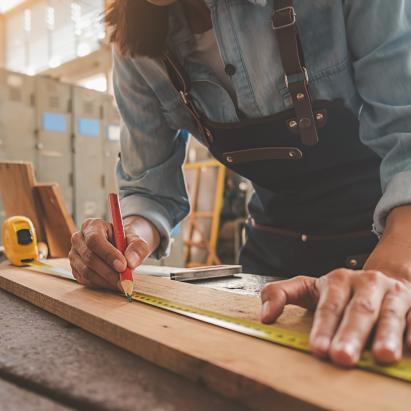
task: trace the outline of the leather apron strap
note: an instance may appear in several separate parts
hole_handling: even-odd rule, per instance
[[[293,104],[296,114],[296,121],[302,144],[312,146],[318,143],[318,133],[308,86],[309,81],[307,70],[304,64],[303,52],[300,43],[296,21],[296,15],[292,0],[274,0],[274,7],[272,17],[272,25],[278,41],[281,59],[285,75],[285,82],[292,98]],[[162,58],[169,77],[173,85],[179,93],[183,102],[189,110],[209,145],[213,142],[213,136],[210,130],[204,125],[201,114],[196,107],[190,94],[191,84],[189,77],[184,69],[179,63],[176,57],[170,52],[166,52]]]
[[[185,106],[187,107],[195,121],[201,133],[205,136],[206,142],[209,146],[213,141],[213,136],[209,129],[204,124],[201,118],[201,115],[197,109],[190,93],[191,87],[191,81],[184,68],[179,64],[178,59],[170,52],[168,52],[163,55],[162,59],[171,82],[179,94]]]
[[[300,133],[302,144],[310,146],[318,144],[318,137],[311,100],[308,87],[308,74],[304,62],[303,54],[299,39],[296,21],[296,15],[292,0],[274,0],[274,8],[272,16],[272,26],[277,37],[280,55],[285,75],[285,83],[291,95],[297,118],[297,125]]]

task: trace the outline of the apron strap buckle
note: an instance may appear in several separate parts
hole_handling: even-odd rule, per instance
[[[293,6],[285,7],[273,11],[272,16],[272,28],[275,30],[281,30],[288,27],[292,26],[296,24],[296,14],[295,10]]]
[[[272,15],[272,25],[277,37],[280,55],[284,71],[284,76],[285,82],[291,96],[296,114],[302,144],[308,146],[313,146],[318,144],[319,140],[308,86],[309,80],[298,32],[298,28],[296,24],[296,15],[293,0],[274,0],[274,9]]]
[[[306,67],[302,67],[305,83],[306,84],[308,85],[309,81],[309,78],[308,73]],[[289,81],[289,76],[286,74],[284,74],[284,79],[286,87],[289,88],[289,83],[290,85],[291,81]],[[299,75],[301,73],[299,73],[295,75]]]

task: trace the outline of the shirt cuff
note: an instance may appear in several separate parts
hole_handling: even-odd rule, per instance
[[[160,234],[160,246],[154,251],[150,257],[158,259],[168,256],[170,251],[171,238],[170,234],[172,227],[170,222],[171,220],[166,209],[156,201],[148,198],[136,195],[131,195],[121,198],[120,202],[122,211],[123,218],[130,216],[140,216],[152,222],[159,232]]]
[[[395,175],[388,184],[383,195],[377,205],[374,214],[374,232],[381,237],[385,227],[386,218],[392,209],[404,205],[411,204],[411,171],[407,171],[401,172]]]

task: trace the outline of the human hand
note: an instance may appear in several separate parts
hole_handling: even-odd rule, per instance
[[[80,231],[73,234],[72,239],[72,247],[69,254],[69,258],[74,277],[81,284],[94,288],[117,289],[121,290],[119,274],[129,267],[133,269],[140,265],[158,246],[160,239],[159,233],[152,223],[141,217],[133,216],[125,218],[124,223],[127,247],[124,255],[114,247],[113,225],[101,219],[88,219],[83,224]]]
[[[406,334],[406,346],[411,349],[411,281],[400,277],[395,278],[375,270],[359,270],[337,269],[322,277],[318,278],[299,276],[291,279],[267,284],[263,289],[261,295],[263,304],[261,318],[264,323],[273,323],[283,311],[286,304],[294,304],[314,311],[314,318],[310,336],[310,344],[313,354],[319,357],[329,357],[334,363],[344,366],[352,366],[357,363],[374,328],[376,332],[372,339],[372,354],[377,361],[384,364],[394,363],[400,360],[403,350],[404,331]]]

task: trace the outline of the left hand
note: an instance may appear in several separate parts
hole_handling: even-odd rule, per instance
[[[334,363],[344,366],[352,366],[357,363],[374,327],[376,332],[372,342],[372,352],[375,359],[382,364],[394,363],[401,359],[403,348],[404,333],[407,329],[406,344],[411,349],[411,281],[397,278],[393,278],[380,271],[372,270],[358,270],[338,269],[320,278],[301,276],[291,279],[267,284],[262,291],[262,322],[273,323],[282,312],[286,304],[295,304],[315,311],[310,337],[311,352],[320,357],[329,357]]]

